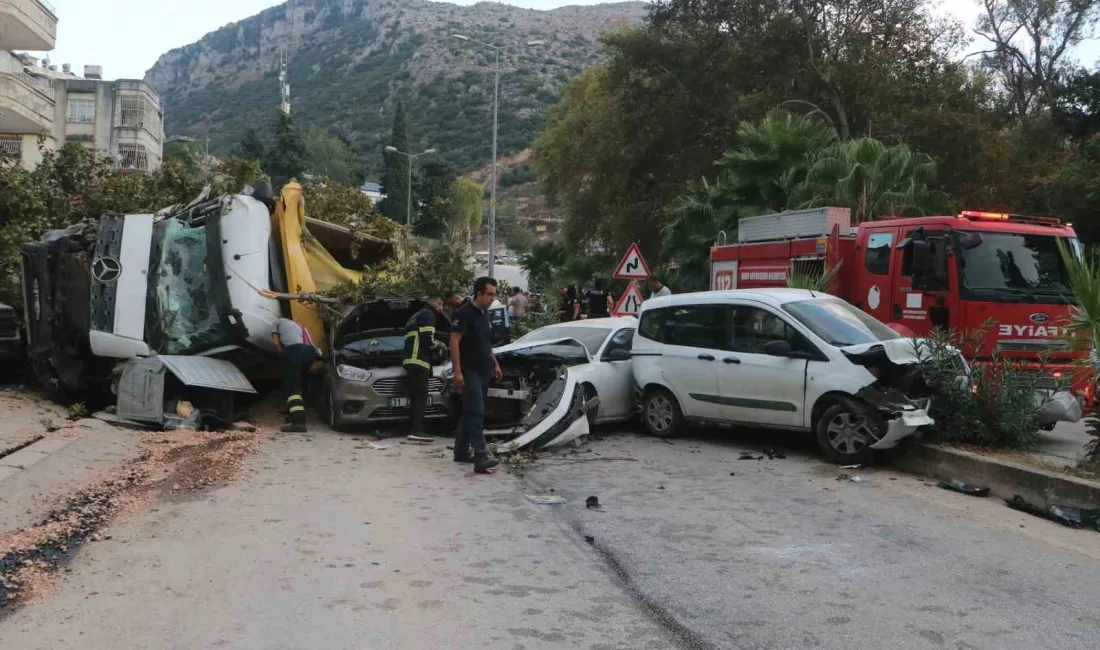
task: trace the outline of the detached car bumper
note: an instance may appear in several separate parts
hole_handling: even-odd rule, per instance
[[[886,434],[876,443],[870,446],[876,450],[887,450],[895,447],[903,440],[915,434],[920,427],[934,425],[934,419],[928,415],[927,409],[920,409],[911,411],[904,411],[892,419],[887,420]]]

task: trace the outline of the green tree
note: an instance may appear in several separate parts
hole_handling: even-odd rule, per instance
[[[511,221],[506,223],[500,228],[503,232],[505,244],[512,250],[522,254],[530,251],[538,241],[537,236],[519,222]]]
[[[448,215],[448,237],[457,241],[468,248],[471,240],[471,234],[481,226],[483,214],[482,201],[483,187],[469,178],[459,177],[453,181],[450,189]]]
[[[414,208],[417,212],[414,218],[415,231],[419,235],[429,237],[442,237],[447,230],[452,186],[457,176],[457,171],[452,164],[442,159],[432,156],[420,159],[414,178]]]
[[[273,144],[267,151],[267,156],[265,160],[264,169],[270,176],[276,189],[280,188],[292,179],[301,179],[305,170],[307,153],[301,132],[291,117],[280,110],[276,112]]]
[[[775,110],[759,122],[743,122],[738,129],[739,146],[725,153],[715,164],[726,174],[723,184],[699,189],[699,193],[678,207],[688,207],[710,196],[725,194],[727,202],[744,206],[749,212],[766,213],[790,209],[792,196],[805,182],[813,156],[837,140],[836,132],[817,119]]]
[[[806,181],[797,191],[804,207],[832,205],[851,208],[853,221],[857,223],[887,216],[917,216],[927,214],[945,214],[950,206],[947,197],[940,191],[930,189],[929,184],[935,179],[936,165],[929,156],[913,152],[904,145],[887,146],[874,139],[863,138],[841,142],[821,151],[814,159],[807,173]]]
[[[408,156],[397,153],[383,152],[385,165],[383,181],[383,192],[386,197],[383,202],[382,210],[385,215],[400,223],[405,223],[406,217],[408,193],[410,189],[408,179],[410,161]],[[399,98],[395,111],[391,135],[387,145],[396,148],[399,152],[408,153],[410,145],[405,105]]]
[[[185,174],[197,180],[203,178],[204,174],[202,163],[205,152],[203,146],[197,141],[190,139],[169,139],[164,143],[163,150],[162,162],[168,164],[174,164],[180,167]]]
[[[260,136],[256,129],[251,127],[246,130],[242,139],[234,148],[234,155],[246,160],[261,161],[267,160],[267,145],[265,139]]]
[[[305,149],[305,169],[310,173],[328,178],[340,184],[358,187],[364,183],[366,173],[365,162],[347,140],[332,134],[326,130],[315,126],[310,126],[305,129],[302,137]]]
[[[736,228],[737,208],[737,195],[721,182],[711,184],[704,179],[690,187],[677,201],[661,231],[661,245],[662,259],[675,261],[669,265],[666,282],[680,292],[701,291],[707,289],[709,284],[709,254],[721,231],[733,236]]]
[[[529,253],[522,256],[520,262],[523,269],[527,272],[530,283],[533,287],[545,292],[552,290],[555,271],[566,263],[569,256],[568,248],[562,243],[557,241],[549,241],[535,244]]]

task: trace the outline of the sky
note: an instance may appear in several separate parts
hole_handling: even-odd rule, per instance
[[[72,63],[74,72],[81,73],[85,64],[103,65],[105,78],[141,78],[162,53],[198,40],[204,35],[232,22],[240,20],[282,3],[278,0],[49,0],[59,16],[57,48],[47,55],[53,64]],[[509,0],[507,4],[537,9],[550,9],[566,5],[601,4],[600,0]],[[943,10],[970,23],[978,11],[974,0],[942,0]],[[1090,66],[1100,62],[1100,40],[1093,40],[1083,45],[1076,53],[1081,62]],[[473,5],[476,0],[450,0],[455,4]]]

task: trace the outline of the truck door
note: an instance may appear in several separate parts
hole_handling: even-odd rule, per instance
[[[892,285],[891,274],[894,258],[900,256],[900,251],[896,256],[894,250],[898,240],[898,227],[893,227],[867,228],[868,233],[859,255],[852,262],[857,268],[853,269],[852,276],[858,278],[856,289],[852,296],[853,304],[883,322],[892,321],[892,297],[894,289]]]
[[[900,239],[892,263],[894,282],[890,317],[881,321],[900,324],[919,336],[930,333],[937,325],[947,327],[939,315],[947,313],[951,271],[954,266],[953,257],[949,255],[950,243],[948,231],[941,228],[937,229],[901,227],[899,234]]]

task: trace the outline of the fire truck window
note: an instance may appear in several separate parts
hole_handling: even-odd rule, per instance
[[[866,268],[869,273],[877,275],[889,275],[891,255],[894,237],[892,232],[885,233],[874,233],[869,236],[866,252]]]

